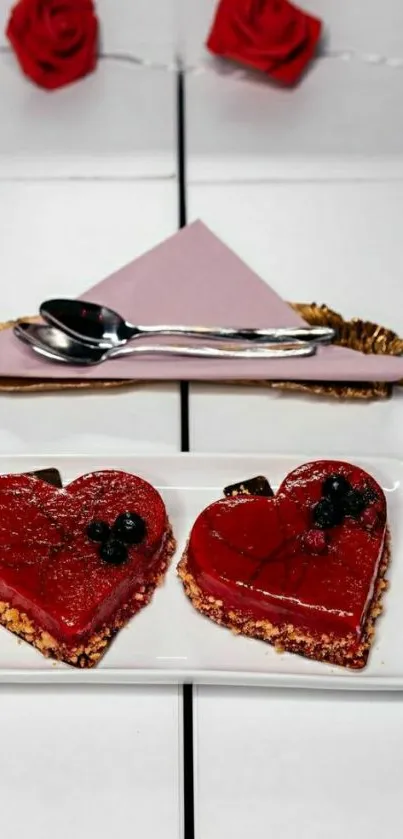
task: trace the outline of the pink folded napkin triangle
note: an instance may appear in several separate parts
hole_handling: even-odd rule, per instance
[[[81,298],[112,307],[134,324],[180,323],[185,325],[271,327],[293,326],[305,323],[275,292],[251,270],[201,222],[195,222],[150,251],[85,292]],[[403,378],[403,358],[369,355],[334,346],[320,347],[315,357],[276,360],[244,360],[180,358],[132,356],[113,359],[98,366],[85,368],[49,362],[41,358],[14,337],[11,330],[0,332],[0,376],[36,378],[172,380],[204,380],[247,379],[332,381],[347,382],[396,381]],[[178,342],[171,338],[170,343]]]

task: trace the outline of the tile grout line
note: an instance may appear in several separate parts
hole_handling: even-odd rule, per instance
[[[194,839],[195,835],[194,802],[194,757],[193,696],[193,686],[186,683],[183,687],[183,827],[184,839]],[[178,191],[178,228],[183,228],[187,224],[186,187],[186,128],[185,105],[185,76],[178,61],[177,82],[177,150]],[[188,452],[190,448],[189,431],[189,383],[181,380],[180,385],[181,452]]]
[[[186,226],[187,220],[187,210],[186,169],[186,148],[185,79],[183,71],[179,62],[177,76],[177,160],[178,182],[178,225],[180,229]],[[181,381],[180,386],[181,420],[181,451],[188,452],[190,448],[189,431],[189,382]]]

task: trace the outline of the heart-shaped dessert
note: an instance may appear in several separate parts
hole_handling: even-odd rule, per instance
[[[45,654],[81,667],[91,667],[96,664],[116,632],[138,611],[147,604],[164,573],[176,547],[163,500],[155,488],[140,478],[124,472],[106,470],[82,476],[63,489],[58,489],[34,477],[26,475],[0,475],[0,622],[8,629],[24,638]]]
[[[377,482],[363,470],[347,463],[332,461],[319,461],[303,465],[288,475],[274,496],[253,494],[257,479],[226,489],[227,497],[212,504],[200,514],[192,529],[187,548],[178,566],[178,573],[194,606],[213,620],[243,634],[267,641],[280,649],[353,668],[365,666],[374,633],[374,622],[381,610],[380,599],[386,584],[384,577],[389,558],[385,496]]]

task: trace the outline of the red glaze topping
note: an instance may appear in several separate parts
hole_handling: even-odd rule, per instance
[[[384,542],[386,523],[386,502],[383,492],[374,479],[358,467],[336,461],[317,461],[303,466],[288,475],[273,498],[242,495],[213,503],[197,518],[191,533],[188,551],[188,568],[206,593],[223,601],[226,607],[241,610],[255,619],[267,619],[275,624],[286,623],[318,633],[334,632],[340,636],[353,632],[358,638],[372,593]],[[312,510],[322,496],[324,479],[337,474],[348,480],[354,490],[366,491],[368,510],[373,506],[377,512],[361,514],[363,520],[346,516],[340,525],[327,528],[322,539],[312,519]]]
[[[84,640],[109,621],[130,595],[150,580],[167,527],[166,510],[161,497],[151,485],[136,476],[116,471],[102,471],[82,476],[64,489],[57,489],[33,477],[8,475],[0,477],[0,598],[22,611],[60,642],[71,644]],[[128,560],[120,566],[107,565],[99,556],[99,546],[89,540],[86,529],[91,520],[103,520],[112,526],[118,515],[128,510],[135,511],[146,521],[146,535],[143,543],[128,547]]]

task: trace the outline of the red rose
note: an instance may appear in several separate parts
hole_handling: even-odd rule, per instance
[[[294,84],[300,77],[307,63],[312,59],[321,31],[322,24],[319,20],[297,8],[285,0],[220,0],[213,25],[207,41],[207,47],[211,52],[266,73],[276,80],[288,85]]]
[[[14,50],[23,72],[38,85],[49,90],[64,86],[86,75],[95,68],[97,59],[98,24],[93,0],[19,0],[11,12],[6,31],[7,36]]]

